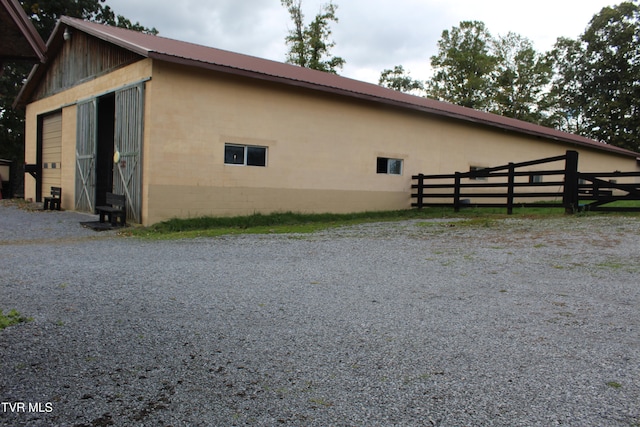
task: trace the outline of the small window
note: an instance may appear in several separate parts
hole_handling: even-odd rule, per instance
[[[530,175],[529,178],[529,183],[533,184],[537,183],[541,183],[543,182],[543,178],[542,175]]]
[[[255,166],[260,166],[262,167],[266,166],[266,156],[267,148],[265,147],[240,145],[229,144],[225,144],[225,155],[224,160],[225,164]]]
[[[377,173],[381,174],[402,175],[403,161],[402,159],[395,159],[383,157],[377,157]]]
[[[471,166],[470,168],[470,172],[475,172],[480,171],[487,168],[476,166]],[[470,177],[471,180],[479,180],[484,181],[488,180],[488,177],[486,176],[478,176],[474,177]]]

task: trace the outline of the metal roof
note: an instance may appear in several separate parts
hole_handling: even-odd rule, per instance
[[[6,61],[29,61],[44,62],[46,46],[39,34],[17,0],[0,0],[0,64]]]
[[[67,26],[151,59],[175,63],[310,89],[393,106],[400,108],[492,127],[504,130],[611,152],[626,156],[640,157],[638,153],[576,135],[518,120],[475,110],[432,99],[410,95],[376,85],[343,77],[333,74],[260,58],[148,34],[67,17],[62,17],[47,44],[50,51],[60,45],[63,31]],[[33,71],[23,91],[39,73]],[[50,56],[56,55],[50,52]]]

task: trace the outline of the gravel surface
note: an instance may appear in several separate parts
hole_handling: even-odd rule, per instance
[[[339,228],[310,234],[236,236],[190,240],[150,241],[118,236],[115,232],[97,233],[78,226],[86,215],[68,212],[29,212],[0,203],[0,309],[15,309],[34,320],[0,330],[0,425],[5,426],[516,426],[640,426],[640,222],[639,218],[576,216],[545,220],[513,219],[486,221],[417,220]]]

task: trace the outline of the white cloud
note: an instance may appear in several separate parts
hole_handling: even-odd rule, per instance
[[[604,7],[617,3],[599,0],[539,0],[535,2],[515,0],[370,0],[332,0],[338,7],[337,14],[340,22],[331,24],[336,45],[332,53],[346,59],[347,63],[341,74],[349,77],[376,83],[381,71],[401,64],[416,79],[427,79],[430,72],[429,61],[431,56],[437,53],[437,43],[443,30],[456,26],[463,20],[483,21],[494,36],[512,31],[530,39],[538,51],[548,51],[559,36],[576,38],[583,32],[592,17]],[[287,13],[278,0],[211,0],[206,2],[193,0],[107,0],[107,4],[118,14],[148,27],[156,27],[163,36],[284,62],[286,50],[284,38],[292,25]],[[311,20],[328,0],[303,0],[303,10],[307,21]]]

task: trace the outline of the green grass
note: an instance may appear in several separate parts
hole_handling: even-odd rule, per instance
[[[0,330],[10,326],[24,322],[31,321],[33,319],[22,316],[19,312],[12,308],[7,315],[3,314],[2,310],[0,310]]]
[[[257,213],[252,215],[229,217],[202,217],[186,219],[173,219],[149,226],[130,230],[132,236],[158,239],[187,238],[204,236],[211,237],[229,234],[257,234],[280,233],[309,233],[329,228],[370,222],[387,221],[397,221],[413,219],[440,217],[445,217],[449,214],[441,209],[436,210],[425,209],[421,210],[409,210],[370,212],[346,214],[308,214],[288,212],[281,212],[269,214],[263,214]]]
[[[456,226],[490,227],[495,225],[495,221],[509,217],[533,218],[565,217],[564,209],[552,207],[514,208],[513,215],[507,215],[505,208],[466,208],[456,212],[451,208],[437,207],[427,207],[422,209],[412,209],[392,211],[381,211],[344,214],[312,214],[285,212],[228,217],[213,217],[209,216],[184,219],[173,219],[145,227],[133,227],[127,230],[126,235],[151,239],[165,239],[207,237],[236,234],[310,233],[329,228],[373,222],[398,221],[413,219],[456,218],[465,219],[464,223],[456,222]],[[584,215],[597,215],[591,212]]]

